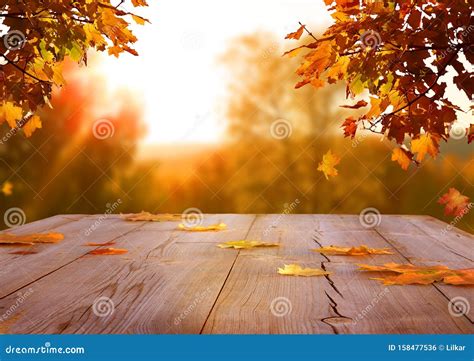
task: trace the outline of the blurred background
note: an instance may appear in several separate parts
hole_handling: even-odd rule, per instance
[[[452,186],[474,200],[474,163],[472,146],[462,139],[443,144],[440,156],[435,160],[429,159],[417,168],[413,166],[406,172],[389,159],[393,145],[378,136],[361,133],[353,140],[344,138],[340,126],[348,111],[338,106],[346,103],[343,83],[317,90],[310,87],[295,90],[297,59],[282,56],[294,43],[283,40],[286,34],[297,29],[299,20],[306,23],[315,34],[322,32],[331,20],[321,0],[219,2],[208,0],[198,2],[158,0],[142,13],[153,23],[137,30],[139,57],[122,56],[118,59],[91,53],[88,68],[66,63],[65,75],[68,85],[55,91],[52,108],[42,110],[43,127],[29,139],[18,133],[0,144],[0,213],[15,207],[21,208],[27,222],[57,214],[70,213],[104,213],[120,198],[120,206],[113,212],[120,213],[147,211],[161,213],[179,213],[193,206],[206,213],[359,213],[367,207],[374,207],[384,214],[428,214],[451,223],[454,217],[445,217],[437,200]],[[328,180],[315,169],[328,149],[340,156],[339,175]],[[472,210],[455,225],[474,234],[474,216]],[[5,135],[9,130],[4,123],[0,134]]]

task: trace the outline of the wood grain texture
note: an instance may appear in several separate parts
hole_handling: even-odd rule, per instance
[[[27,233],[54,230],[65,234],[65,239],[58,244],[36,245],[39,254],[24,256],[11,255],[9,246],[0,249],[0,326],[8,323],[7,332],[14,333],[440,333],[473,333],[472,312],[456,318],[449,313],[448,304],[453,297],[464,297],[473,305],[473,288],[439,284],[423,286],[386,286],[369,278],[376,275],[356,270],[356,263],[381,264],[391,262],[425,265],[444,264],[454,268],[471,268],[473,261],[473,236],[451,227],[431,217],[421,216],[384,215],[373,228],[365,227],[357,215],[223,215],[205,215],[204,224],[225,222],[229,229],[218,232],[189,232],[177,230],[177,222],[126,222],[119,216],[57,216],[17,228],[14,232]],[[395,254],[360,257],[326,256],[309,250],[320,246],[333,245],[352,246],[361,244],[376,247],[391,247]],[[332,273],[325,277],[297,277],[278,275],[276,269],[286,263],[297,263],[307,267],[323,268]],[[280,243],[280,247],[245,250],[221,249],[215,246],[221,242],[240,239],[261,240]],[[105,242],[115,240],[115,247],[128,249],[128,254],[115,256],[96,256],[86,255],[92,249],[83,245],[87,242]],[[113,313],[100,317],[101,312],[105,313],[113,303]],[[106,297],[102,308],[92,306]],[[93,227],[90,235],[85,234]]]

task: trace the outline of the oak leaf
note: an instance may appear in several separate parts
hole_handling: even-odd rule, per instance
[[[226,248],[245,249],[249,249],[257,247],[272,247],[279,246],[279,244],[275,243],[268,243],[259,241],[249,240],[240,240],[236,241],[230,241],[219,244],[217,246],[221,248]]]
[[[378,249],[376,248],[370,248],[365,245],[363,245],[356,247],[348,247],[332,246],[322,247],[317,249],[313,249],[312,251],[325,254],[335,255],[358,256],[364,256],[373,254],[378,255],[387,255],[394,254],[387,248]]]
[[[321,269],[313,268],[304,268],[300,265],[296,264],[288,264],[290,265],[285,264],[283,268],[278,268],[278,273],[283,275],[302,276],[307,276],[305,277],[314,276],[323,276],[331,274]]]
[[[323,172],[327,180],[328,178],[329,180],[329,176],[337,176],[338,174],[338,170],[334,167],[340,162],[340,158],[329,150],[323,157],[323,161],[319,163],[317,170]]]
[[[445,215],[460,216],[466,213],[468,208],[470,204],[469,197],[462,195],[458,190],[454,188],[450,188],[447,193],[440,197],[438,201],[439,204],[445,204]]]

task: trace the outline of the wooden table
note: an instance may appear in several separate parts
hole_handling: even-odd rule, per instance
[[[379,226],[369,229],[362,227],[357,215],[249,215],[222,214],[205,216],[205,224],[225,222],[229,230],[217,232],[188,232],[177,230],[177,222],[127,222],[117,215],[59,215],[19,227],[11,231],[20,234],[54,231],[63,233],[66,237],[61,243],[34,245],[35,255],[15,255],[10,253],[23,248],[2,246],[0,252],[0,333],[219,333],[305,333],[324,334],[341,333],[473,333],[474,306],[473,302],[473,288],[437,284],[431,285],[385,286],[370,278],[368,273],[356,271],[356,263],[381,264],[391,262],[425,265],[441,264],[455,268],[473,268],[473,235],[456,229],[445,232],[447,224],[427,216],[384,215]],[[394,255],[358,257],[326,256],[310,251],[314,247],[330,245],[367,245],[373,247],[391,247]],[[286,263],[298,263],[308,267],[324,268],[332,273],[326,277],[297,277],[278,275],[276,269]],[[241,239],[263,240],[280,243],[280,247],[245,250],[221,249],[215,246],[220,242]],[[100,256],[88,255],[87,242],[104,242],[113,240],[117,243],[113,247],[129,249],[126,255]],[[472,307],[467,314],[455,317],[448,310],[449,299],[464,297]]]

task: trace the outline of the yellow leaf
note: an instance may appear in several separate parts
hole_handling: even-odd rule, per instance
[[[392,153],[391,160],[393,161],[397,161],[403,170],[407,170],[409,166],[411,163],[411,159],[408,152],[404,150],[401,148],[395,148]]]
[[[16,122],[20,120],[22,118],[23,110],[21,107],[17,106],[13,103],[8,101],[1,104],[0,109],[0,124],[4,121],[6,120],[11,128],[15,128],[17,126]]]
[[[35,115],[29,119],[23,127],[23,130],[26,136],[26,137],[30,137],[35,130],[39,128],[42,128],[42,124],[39,116]]]
[[[238,241],[230,241],[219,244],[217,246],[221,248],[227,248],[244,249],[248,249],[258,247],[271,247],[280,246],[276,243],[267,243],[258,241],[246,240],[240,240]]]
[[[379,255],[387,255],[394,254],[387,248],[380,249],[374,248],[370,248],[365,245],[363,245],[356,247],[347,247],[331,246],[314,249],[312,251],[325,254],[339,255],[356,256],[362,256],[374,254]]]
[[[300,265],[296,264],[292,264],[286,265],[285,263],[284,268],[278,268],[278,273],[283,275],[304,276],[308,277],[309,276],[320,276],[329,275],[330,273],[325,271],[321,269],[311,268],[302,268]]]
[[[338,173],[337,169],[335,169],[335,166],[340,163],[340,158],[329,150],[323,157],[323,161],[319,163],[317,170],[323,172],[327,180],[328,178],[329,180],[329,176],[336,176]]]
[[[196,232],[205,231],[219,231],[224,230],[227,228],[226,224],[222,223],[206,226],[200,226],[188,227],[181,223],[181,224],[178,225],[178,229],[186,231],[198,231]]]
[[[429,133],[426,133],[411,141],[411,151],[417,154],[416,161],[421,162],[424,158],[427,152],[429,154],[434,158],[435,158],[439,151],[439,138],[436,136]]]
[[[11,182],[7,181],[5,181],[2,186],[1,192],[6,196],[10,196],[12,194],[13,184]]]
[[[161,222],[176,221],[180,221],[183,217],[179,214],[154,214],[147,212],[143,211],[135,214],[131,214],[124,216],[123,215],[123,219],[127,221],[146,221]]]
[[[136,23],[140,25],[144,25],[148,20],[139,16],[135,15],[132,14],[132,18]]]

